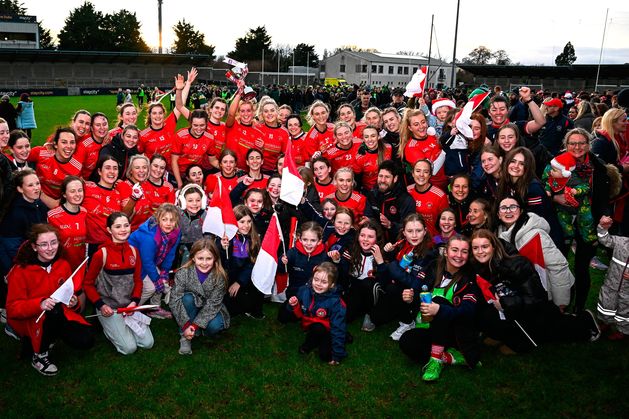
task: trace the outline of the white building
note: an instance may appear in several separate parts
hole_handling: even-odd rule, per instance
[[[388,85],[390,88],[403,87],[409,82],[412,76],[419,66],[424,66],[428,64],[428,57],[412,56],[382,53],[343,51],[324,59],[321,66],[322,78],[336,78],[343,79],[350,84],[367,84],[375,87]],[[426,88],[439,88],[450,85],[452,65],[432,57],[430,64],[429,75]]]
[[[39,49],[39,34],[36,16],[24,16],[0,15],[0,48],[25,49]]]

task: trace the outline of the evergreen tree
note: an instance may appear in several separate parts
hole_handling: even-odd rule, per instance
[[[556,57],[555,62],[556,66],[561,66],[572,65],[577,59],[573,45],[569,41],[565,46],[562,53],[561,53]]]
[[[184,19],[180,21],[173,27],[176,37],[172,47],[172,52],[179,54],[201,54],[210,55],[210,60],[214,59],[215,46],[205,44],[205,35],[195,29],[193,25],[186,22]]]
[[[141,25],[137,19],[136,14],[123,9],[115,13],[105,15],[103,19],[102,28],[104,32],[108,34],[106,38],[106,49],[111,51],[134,52],[150,52],[150,49],[141,36],[140,31]]]
[[[86,2],[77,8],[71,11],[69,16],[66,18],[65,23],[59,34],[59,50],[84,50],[101,51],[106,50],[106,38],[107,34],[102,30],[104,17],[102,13],[96,10],[94,6],[91,2]]]
[[[234,50],[228,54],[229,57],[242,62],[247,62],[260,59],[263,50],[266,51],[267,55],[271,56],[276,53],[271,51],[271,38],[267,33],[265,26],[260,26],[254,29],[250,29],[245,36],[237,39]]]

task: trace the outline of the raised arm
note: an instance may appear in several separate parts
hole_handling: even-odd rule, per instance
[[[182,90],[184,89],[185,85],[184,77],[179,73],[175,78],[175,84],[176,94],[175,105],[176,109],[184,118],[189,119],[190,111],[185,105],[182,95]]]
[[[225,123],[226,127],[230,127],[234,125],[236,113],[241,100],[241,96],[244,89],[244,80],[239,80],[237,85],[238,87],[228,111],[228,115]]]
[[[182,103],[185,103],[188,97],[189,92],[192,84],[196,78],[198,74],[197,70],[193,67],[187,74],[187,80],[181,92],[182,98]],[[177,108],[173,111],[174,113],[177,120],[181,114]]]
[[[520,94],[520,98],[530,111],[533,119],[526,124],[526,130],[528,134],[533,134],[540,130],[544,126],[546,122],[544,115],[542,113],[540,108],[537,104],[532,98],[531,90],[527,87],[522,87],[519,92]]]

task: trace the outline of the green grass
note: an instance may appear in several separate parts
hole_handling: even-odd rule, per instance
[[[0,411],[3,417],[86,416],[174,417],[179,416],[291,417],[336,416],[365,417],[479,417],[498,416],[521,417],[626,417],[629,406],[625,394],[629,360],[626,342],[601,341],[590,344],[547,344],[528,355],[504,356],[490,347],[484,352],[482,367],[472,372],[459,367],[446,367],[438,383],[427,385],[420,380],[420,367],[407,360],[388,336],[395,326],[380,327],[370,334],[359,331],[360,324],[351,324],[350,329],[356,340],[348,347],[349,357],[337,368],[320,362],[314,353],[306,357],[296,353],[303,336],[298,324],[282,325],[275,320],[277,304],[265,304],[266,319],[261,321],[244,318],[233,319],[232,327],[215,339],[203,338],[193,341],[193,356],[178,356],[178,334],[174,321],[154,319],[152,326],[156,346],[125,357],[118,354],[99,331],[95,348],[87,352],[75,351],[60,343],[52,351],[54,360],[60,368],[59,376],[49,378],[39,375],[26,360],[16,360],[20,344],[5,336],[0,339]],[[590,307],[603,275],[596,272]]]
[[[369,334],[359,331],[360,324],[349,325],[355,341],[347,347],[349,357],[337,368],[321,363],[314,354],[304,357],[296,352],[304,336],[297,324],[281,325],[276,321],[277,305],[265,305],[266,320],[260,321],[243,318],[233,319],[231,328],[216,339],[203,338],[193,342],[193,356],[179,356],[177,327],[173,321],[155,319],[152,324],[156,346],[125,357],[117,353],[99,330],[96,347],[87,352],[75,351],[60,343],[52,350],[52,357],[60,369],[59,375],[52,378],[42,377],[30,365],[30,360],[17,360],[20,344],[0,333],[0,414],[3,418],[24,417],[115,417],[182,417],[191,416],[214,417],[314,417],[489,417],[627,417],[629,406],[626,395],[629,360],[628,342],[601,341],[591,344],[547,344],[530,354],[507,357],[488,347],[482,356],[483,367],[472,372],[456,367],[446,367],[438,383],[427,385],[421,381],[420,367],[407,360],[388,336],[396,326],[381,327]],[[77,109],[106,112],[115,122],[115,98],[111,96],[57,97],[34,97],[39,127],[35,132],[35,143],[43,141],[57,125],[66,123]],[[589,307],[593,307],[604,274],[593,270]]]
[[[77,96],[55,97],[32,97],[35,108],[35,115],[38,128],[33,131],[33,136],[32,145],[34,146],[43,144],[50,134],[51,135],[58,126],[65,126],[69,124],[75,112],[80,109],[85,109],[92,113],[97,112],[103,112],[108,116],[110,129],[117,124],[116,95],[101,95],[99,96]],[[145,126],[144,122],[146,115],[146,111],[142,110],[138,117],[138,125],[142,130]],[[187,122],[181,117],[178,122],[178,128],[186,126]],[[15,107],[19,98],[12,98],[11,102]],[[163,104],[169,109],[168,99],[164,99]]]

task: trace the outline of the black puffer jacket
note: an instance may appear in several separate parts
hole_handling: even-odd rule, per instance
[[[522,256],[518,255],[506,258],[499,262],[491,262],[493,266],[491,272],[487,265],[476,265],[477,274],[491,283],[493,292],[499,297],[499,301],[508,319],[517,319],[537,312],[540,306],[548,302],[548,295],[542,284],[538,274],[529,260]]]

